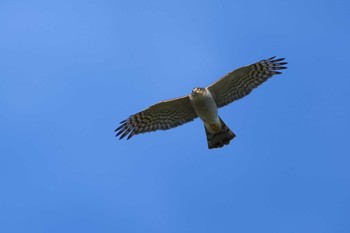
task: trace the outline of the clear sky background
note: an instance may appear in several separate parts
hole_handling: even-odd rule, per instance
[[[251,232],[350,233],[350,91],[350,2],[346,0],[244,1],[159,1],[19,0],[1,0],[0,5],[0,212],[0,232],[46,232],[50,233],[75,232],[139,232],[166,233],[191,232],[212,233]],[[237,135],[230,145],[218,150],[208,150],[203,124],[198,120],[172,130],[139,135],[128,141],[115,139],[113,131],[121,120],[159,101],[188,94],[194,86],[205,87],[232,70],[275,55],[286,58],[289,64],[283,75],[276,76],[244,98],[220,110],[220,116]]]

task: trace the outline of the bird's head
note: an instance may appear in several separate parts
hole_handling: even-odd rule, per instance
[[[204,94],[203,93],[205,92],[204,88],[195,87],[197,88],[193,88],[192,91],[192,95]]]

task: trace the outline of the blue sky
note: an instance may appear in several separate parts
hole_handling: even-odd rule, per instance
[[[299,232],[350,232],[350,152],[349,148],[350,114],[350,75],[348,71],[350,58],[350,1],[186,1],[82,1],[76,0],[44,1],[2,0],[0,4],[0,119],[2,131],[0,149],[0,232],[171,232]],[[198,120],[172,130],[139,135],[128,141],[115,139],[113,131],[121,120],[159,101],[188,94],[193,87],[209,85],[229,71],[275,55],[286,58],[289,64],[283,75],[276,76],[244,98],[220,110],[220,116],[237,135],[230,145],[218,150],[208,150],[202,123]]]

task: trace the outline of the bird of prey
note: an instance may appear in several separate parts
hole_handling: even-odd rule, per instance
[[[249,94],[254,89],[276,74],[282,74],[279,70],[286,69],[287,62],[284,62],[284,58],[279,58],[271,57],[247,66],[242,67],[230,72],[211,85],[205,88],[197,87],[193,89],[191,94],[181,97],[160,102],[146,109],[131,116],[119,124],[121,124],[115,131],[121,139],[128,135],[127,140],[137,134],[160,130],[165,130],[176,127],[191,121],[198,117],[203,121],[209,149],[222,147],[229,144],[235,135],[225,124],[218,114],[218,109]]]

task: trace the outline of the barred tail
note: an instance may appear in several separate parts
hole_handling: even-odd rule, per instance
[[[220,148],[224,146],[224,145],[228,145],[232,139],[236,136],[226,125],[220,118],[221,124],[222,126],[220,131],[213,133],[209,132],[205,126],[205,129],[207,137],[208,147],[210,149],[216,148]]]

